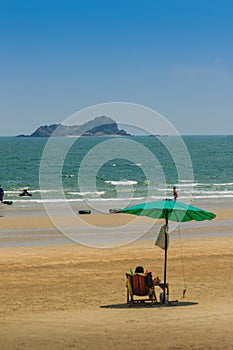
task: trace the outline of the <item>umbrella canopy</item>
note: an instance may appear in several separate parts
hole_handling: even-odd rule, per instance
[[[140,216],[147,216],[151,218],[159,218],[157,219],[163,218],[172,221],[178,222],[182,222],[194,220],[196,221],[211,220],[217,216],[215,214],[199,208],[169,199],[164,199],[164,200],[142,203],[137,205],[124,208],[120,210],[121,213],[125,213],[132,214]]]
[[[164,231],[164,248],[165,252],[164,265],[164,284],[163,303],[165,304],[166,277],[167,265],[168,236],[168,222],[169,220],[177,222],[184,222],[193,220],[197,221],[210,220],[214,219],[216,216],[215,214],[210,212],[181,202],[177,202],[173,200],[169,199],[164,199],[164,200],[149,202],[144,203],[129,207],[123,208],[119,212],[123,213],[132,214],[140,216],[147,216],[151,218],[155,218],[159,219],[164,218],[166,223],[166,227]]]

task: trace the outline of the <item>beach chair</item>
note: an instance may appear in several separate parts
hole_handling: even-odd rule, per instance
[[[153,283],[151,277],[151,282],[148,277],[143,274],[133,274],[126,273],[126,277],[127,299],[127,303],[130,306],[134,304],[136,305],[151,304],[151,305],[157,303],[157,300]]]

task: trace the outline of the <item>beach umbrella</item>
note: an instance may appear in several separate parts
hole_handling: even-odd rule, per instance
[[[175,201],[171,199],[158,200],[160,201],[147,202],[132,206],[120,209],[120,213],[133,214],[139,216],[146,216],[152,218],[161,219],[165,219],[164,240],[164,249],[165,253],[164,264],[164,284],[163,303],[165,303],[165,291],[166,281],[167,261],[168,239],[168,221],[183,222],[194,220],[196,221],[211,220],[217,216],[214,213],[180,202]]]

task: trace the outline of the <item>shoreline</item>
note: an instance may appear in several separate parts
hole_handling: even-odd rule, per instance
[[[118,213],[95,213],[80,215],[75,211],[66,213],[59,206],[59,210],[54,208],[49,217],[44,209],[39,210],[34,208],[20,211],[10,209],[12,215],[7,215],[0,218],[1,227],[0,248],[10,248],[23,246],[75,244],[81,244],[97,248],[103,248],[120,247],[138,240],[150,240],[155,241],[161,226],[165,223],[163,219],[154,219]],[[215,219],[208,221],[207,220],[199,222],[193,221],[181,223],[169,222],[169,227],[170,239],[175,239],[179,236],[185,238],[203,237],[220,236],[232,236],[233,214],[233,208],[221,208],[212,211],[217,215]]]
[[[135,220],[140,223],[148,223],[153,221],[158,222],[163,222],[163,219],[153,219],[141,216],[142,217],[126,214],[102,212],[93,212],[90,214],[79,215],[77,208],[72,209],[68,212],[61,206],[56,207],[51,207],[49,213],[52,219],[60,216],[65,221],[69,221],[73,222],[77,225],[83,222],[87,224],[99,226],[119,226],[124,225]],[[42,206],[38,208],[4,208],[0,211],[1,229],[20,228],[20,227],[29,228],[41,227],[42,228],[48,227],[46,228],[55,227],[45,209]],[[201,207],[206,210],[214,212],[216,214],[216,218],[210,221],[213,222],[224,220],[233,220],[233,203],[231,207],[209,205],[208,207]],[[81,220],[77,222],[76,217]],[[195,224],[195,220],[191,222]],[[201,222],[207,222],[206,220]]]

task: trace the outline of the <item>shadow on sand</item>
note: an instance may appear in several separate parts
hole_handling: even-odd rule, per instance
[[[140,303],[131,305],[126,303],[122,304],[116,304],[104,305],[100,306],[100,308],[119,309],[139,308],[160,308],[179,307],[183,307],[197,305],[199,304],[197,302],[179,301],[171,301],[167,304],[163,304],[159,303],[154,304],[146,303]]]

